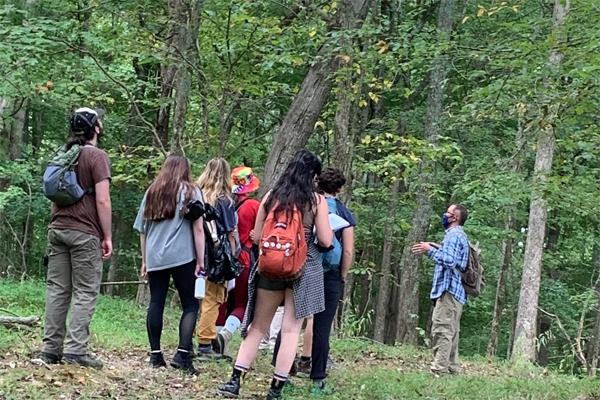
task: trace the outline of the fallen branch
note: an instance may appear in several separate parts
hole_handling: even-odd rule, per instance
[[[149,282],[145,281],[123,281],[119,282],[103,282],[102,281],[101,286],[114,286],[119,285],[138,284],[146,284]]]
[[[10,326],[13,325],[21,325],[32,326],[36,325],[39,321],[39,317],[35,316],[26,317],[4,316],[0,316],[0,325]]]
[[[571,346],[577,359],[581,363],[584,368],[587,368],[588,363],[587,362],[584,354],[580,346],[577,346],[577,342],[572,340],[570,336],[561,321],[558,315],[550,313],[546,311],[540,307],[538,307],[538,310],[550,317],[555,319],[559,328]]]

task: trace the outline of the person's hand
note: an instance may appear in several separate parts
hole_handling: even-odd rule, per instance
[[[140,274],[139,274],[141,278],[145,279],[147,277],[147,273],[146,266],[144,262],[142,262],[140,269]]]
[[[111,257],[113,249],[112,244],[112,239],[110,238],[104,238],[102,241],[101,245],[102,251],[102,260],[105,261],[109,259]]]
[[[202,262],[197,262],[196,264],[195,275],[196,277],[200,277],[200,276],[205,274],[205,270],[204,265]]]
[[[256,240],[256,236],[255,231],[256,230],[252,229],[249,234],[250,240],[251,238],[252,242],[255,242]]]
[[[421,255],[426,253],[431,249],[433,249],[432,243],[428,242],[419,242],[421,243],[414,244],[412,247],[412,253],[416,255]]]

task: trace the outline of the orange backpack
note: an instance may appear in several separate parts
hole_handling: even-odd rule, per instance
[[[302,213],[296,208],[292,211],[290,220],[288,219],[289,213],[284,212],[280,212],[276,215],[274,211],[277,207],[276,203],[268,213],[264,224],[259,244],[258,271],[260,275],[273,280],[293,280],[298,278],[302,273],[303,268],[307,258],[308,247],[305,238],[303,223]]]

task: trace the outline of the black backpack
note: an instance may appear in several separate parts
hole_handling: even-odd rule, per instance
[[[234,255],[227,234],[224,230],[220,221],[220,216],[218,210],[206,203],[204,205],[205,210],[204,217],[204,228],[206,244],[205,249],[207,262],[205,268],[207,279],[214,283],[223,283],[239,276],[242,270],[242,266]]]

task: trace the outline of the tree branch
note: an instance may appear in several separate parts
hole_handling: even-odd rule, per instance
[[[105,76],[111,81],[120,87],[124,90],[130,103],[134,108],[138,117],[152,132],[162,154],[166,157],[167,153],[156,128],[152,123],[145,119],[138,106],[134,96],[127,87],[127,86],[112,76],[100,62],[95,55],[85,48],[73,44],[59,38],[54,39],[65,44],[70,48],[78,51],[90,57]]]

